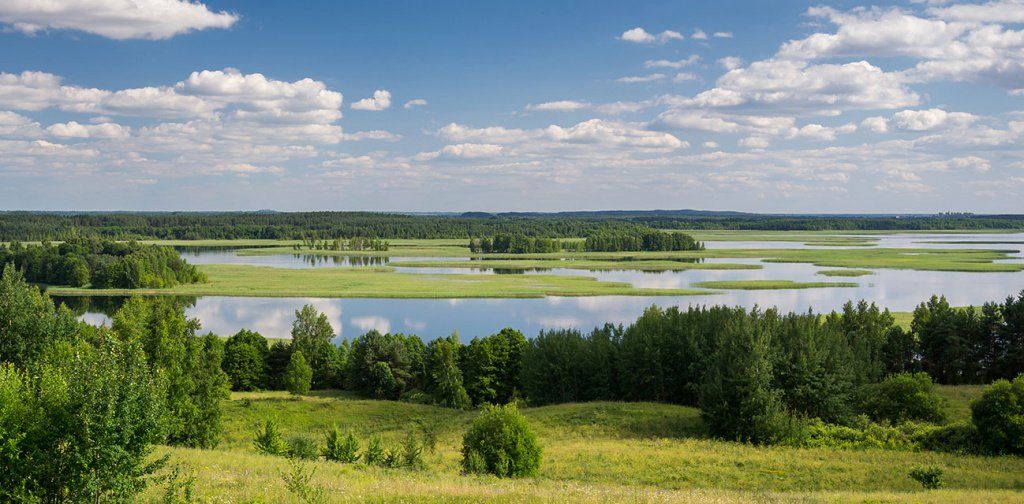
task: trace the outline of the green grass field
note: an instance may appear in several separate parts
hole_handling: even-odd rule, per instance
[[[486,297],[519,298],[554,296],[637,295],[637,296],[714,294],[714,291],[695,289],[650,289],[636,288],[627,283],[615,282],[600,282],[591,277],[550,275],[422,274],[398,273],[389,268],[372,267],[296,269],[238,265],[199,265],[199,269],[209,276],[209,283],[185,284],[163,289],[105,289],[49,287],[47,291],[54,295],[77,296],[130,295],[177,295],[196,296],[203,295],[281,297],[410,298],[482,298]]]
[[[435,452],[426,454],[426,470],[384,469],[322,461],[305,463],[316,471],[311,484],[324,489],[331,502],[453,502],[465,500],[497,502],[674,502],[685,501],[712,502],[1024,502],[1024,459],[1017,457],[981,457],[919,452],[761,447],[703,439],[699,412],[693,408],[660,404],[599,402],[523,409],[545,449],[538,477],[513,481],[459,474],[461,437],[475,413],[400,402],[364,400],[330,391],[296,400],[281,392],[235,393],[225,407],[226,437],[217,450],[159,449],[195,474],[198,496],[226,503],[254,499],[258,502],[298,502],[288,494],[280,474],[289,468],[287,459],[258,455],[251,444],[255,422],[274,417],[288,434],[317,435],[334,425],[354,431],[364,441],[372,434],[381,435],[386,445],[397,443],[421,424],[434,426],[438,441]],[[906,474],[911,467],[936,464],[945,470],[946,490],[926,492]],[[950,399],[950,408],[963,408],[978,390],[939,390]],[[157,498],[160,489],[152,488],[148,497]]]
[[[858,283],[846,282],[797,282],[786,280],[733,280],[731,281],[711,281],[697,282],[691,285],[694,287],[710,289],[731,290],[770,290],[793,289],[826,288],[857,287]]]

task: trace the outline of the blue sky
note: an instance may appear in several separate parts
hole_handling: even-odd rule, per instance
[[[694,208],[770,212],[1021,212],[1024,177],[1024,5],[1018,0],[967,3],[931,1],[885,3],[729,2],[258,2],[151,0],[73,0],[45,10],[28,0],[0,1],[0,209],[139,210],[319,209],[428,211]]]

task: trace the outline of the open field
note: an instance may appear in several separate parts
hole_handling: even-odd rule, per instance
[[[693,283],[693,287],[712,289],[730,290],[734,289],[743,290],[768,290],[791,289],[826,288],[835,287],[839,288],[846,287],[857,287],[858,283],[846,282],[797,282],[786,280],[735,280],[731,281],[710,281]]]
[[[74,296],[169,295],[199,296],[203,295],[274,297],[417,298],[478,298],[485,297],[522,298],[554,296],[633,295],[685,295],[710,294],[714,291],[694,289],[650,289],[636,288],[627,283],[615,282],[600,282],[593,278],[577,276],[537,275],[506,275],[418,274],[396,273],[390,268],[375,267],[298,269],[219,264],[197,266],[210,278],[208,283],[184,284],[162,289],[105,289],[49,287],[47,291],[54,295]]]
[[[631,260],[627,261],[615,260],[569,259],[526,259],[522,260],[510,259],[493,259],[479,258],[482,260],[464,261],[402,261],[394,266],[408,267],[479,268],[516,270],[537,270],[559,268],[593,270],[627,270],[660,271],[712,270],[734,270],[763,269],[759,264],[692,262],[677,260]]]
[[[693,408],[660,404],[602,402],[558,405],[523,409],[545,448],[540,474],[535,479],[509,480],[460,475],[458,465],[461,437],[475,413],[400,402],[364,400],[330,391],[296,400],[281,392],[234,393],[224,412],[226,436],[218,450],[160,449],[197,473],[197,493],[227,501],[258,498],[265,502],[290,501],[280,474],[290,468],[287,459],[257,455],[251,444],[253,424],[266,418],[276,418],[288,435],[303,434],[319,436],[322,430],[337,425],[354,431],[364,442],[372,434],[381,435],[386,445],[395,444],[420,424],[433,425],[438,439],[436,452],[426,455],[427,468],[423,471],[391,470],[325,462],[306,463],[317,470],[312,483],[325,489],[332,502],[369,500],[385,502],[409,500],[444,502],[467,499],[501,502],[537,501],[718,502],[864,502],[931,502],[938,500],[985,502],[1024,502],[1024,459],[1017,457],[981,457],[922,452],[810,449],[779,446],[761,447],[703,439],[699,412]],[[939,465],[945,470],[946,490],[925,492],[905,472],[918,465]],[[952,398],[950,408],[962,408],[975,392],[965,389],[942,393]]]
[[[818,271],[817,274],[825,276],[836,277],[856,277],[870,275],[874,274],[871,270],[856,269],[837,269],[833,270],[826,270]]]

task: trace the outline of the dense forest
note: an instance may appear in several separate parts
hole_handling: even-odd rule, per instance
[[[207,281],[205,275],[187,262],[172,248],[152,245],[142,245],[135,242],[118,242],[93,238],[72,237],[57,246],[44,242],[38,245],[25,245],[15,242],[7,246],[0,244],[0,268],[9,263],[24,273],[26,279],[31,282],[78,287],[89,286],[96,288],[158,288],[169,287],[182,283],[194,283]]]
[[[22,241],[63,240],[80,233],[122,240],[134,239],[330,239],[355,236],[386,239],[409,238],[439,238],[464,239],[502,234],[519,234],[532,237],[586,237],[610,226],[626,231],[645,229],[740,230],[924,230],[955,229],[1024,229],[1024,215],[992,215],[944,214],[929,216],[794,216],[684,211],[614,212],[593,212],[505,214],[470,213],[458,215],[419,215],[360,212],[236,212],[214,213],[191,212],[141,213],[84,213],[0,212],[0,241]]]
[[[570,252],[670,251],[680,251],[703,250],[705,245],[687,234],[679,232],[668,232],[651,229],[600,228],[588,235],[584,241],[574,240],[562,240],[555,238],[531,237],[520,234],[501,234],[490,237],[470,239],[468,246],[472,253],[495,253],[512,254]]]
[[[221,405],[229,390],[280,389],[303,395],[313,388],[346,388],[368,397],[428,403],[451,408],[483,407],[484,415],[494,414],[490,404],[517,403],[540,404],[595,400],[653,401],[698,406],[708,437],[762,444],[784,443],[798,446],[885,447],[992,454],[1024,454],[1024,435],[1018,422],[1024,413],[1024,294],[984,306],[979,313],[953,309],[941,298],[928,299],[916,311],[909,332],[898,327],[889,313],[862,301],[826,315],[724,307],[651,308],[629,326],[606,325],[585,334],[575,330],[544,331],[531,340],[512,328],[462,343],[455,334],[426,343],[416,335],[369,333],[339,343],[327,316],[308,305],[297,311],[290,340],[271,344],[260,334],[244,330],[224,340],[212,334],[199,335],[199,322],[185,318],[181,304],[170,298],[132,298],[114,314],[111,327],[87,325],[25,281],[20,272],[8,264],[0,277],[0,475],[0,501],[33,502],[125,501],[141,491],[168,460],[152,456],[155,444],[214,447],[221,436]],[[932,383],[984,383],[994,380],[971,406],[971,421],[947,423],[941,400]],[[37,463],[55,460],[71,461],[67,464]]]

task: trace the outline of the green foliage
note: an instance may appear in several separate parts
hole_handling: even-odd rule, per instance
[[[385,455],[381,440],[379,436],[374,435],[370,437],[367,447],[362,456],[364,462],[368,465],[381,465],[384,463]]]
[[[315,468],[309,470],[297,460],[293,460],[290,466],[289,472],[280,474],[285,484],[287,490],[301,502],[308,504],[324,504],[327,500],[324,489],[313,484],[312,482],[316,472]]]
[[[873,421],[897,424],[909,421],[918,421],[936,423],[943,423],[946,419],[946,402],[933,389],[932,380],[927,373],[920,372],[913,374],[904,373],[890,376],[879,383],[864,385],[858,392],[857,411],[866,415]]]
[[[470,400],[463,385],[463,376],[459,366],[458,358],[460,346],[457,335],[454,334],[446,338],[437,338],[427,346],[427,387],[430,392],[435,404],[446,407],[464,409],[470,407]]]
[[[326,315],[317,311],[313,305],[304,305],[300,310],[296,310],[291,332],[293,351],[301,351],[313,372],[311,387],[315,389],[321,389],[331,387],[341,382],[340,377],[342,370],[339,366],[338,355],[338,348],[330,342],[336,335]]]
[[[343,438],[340,431],[336,426],[325,433],[325,445],[323,451],[324,457],[328,460],[345,463],[354,463],[358,461],[360,457],[359,451],[359,443],[354,434],[350,429]]]
[[[397,468],[402,466],[402,461],[403,461],[401,448],[393,446],[385,449],[381,464],[383,467],[392,468]]]
[[[185,319],[183,309],[171,299],[160,298],[131,298],[113,317],[113,330],[124,340],[139,343],[145,350],[151,370],[162,374],[167,379],[167,443],[195,447],[211,447],[217,444],[221,429],[221,401],[229,395],[229,379],[222,369],[223,343],[213,334],[200,337],[195,334],[199,327],[198,321]]]
[[[0,500],[40,502],[124,501],[143,490],[149,477],[162,466],[164,459],[152,457],[153,444],[163,439],[164,383],[151,373],[139,343],[122,341],[101,330],[92,344],[80,340],[56,342],[46,347],[27,372],[19,371],[9,363],[0,364],[0,470],[4,483],[0,487]]]
[[[55,248],[46,241],[39,245],[26,246],[15,244],[8,248],[0,245],[0,264],[11,264],[24,271],[28,281],[75,287],[91,286],[98,288],[162,288],[184,283],[206,282],[205,275],[187,262],[172,248],[149,245],[141,245],[135,242],[117,242],[92,238],[71,237]]]
[[[243,329],[226,340],[224,360],[222,365],[223,369],[230,379],[232,390],[241,391],[249,391],[268,387],[268,357],[270,351],[266,339],[259,333]]]
[[[296,435],[288,438],[287,443],[288,446],[287,453],[289,457],[294,458],[308,460],[317,460],[320,454],[320,449],[314,438],[307,435]]]
[[[1024,373],[1010,382],[1006,380],[998,380],[987,387],[981,397],[972,404],[972,420],[986,448],[993,453],[1009,453],[1020,454],[1024,453]]]
[[[522,333],[511,328],[504,328],[499,333],[482,338],[475,338],[461,350],[460,365],[463,371],[463,378],[467,392],[473,404],[504,404],[512,401],[521,390],[520,375],[523,355],[528,343]]]
[[[943,479],[944,471],[941,467],[935,466],[929,466],[925,467],[914,467],[909,473],[910,477],[921,484],[925,489],[937,489],[943,487]]]
[[[414,335],[392,334],[382,334],[376,331],[371,331],[352,340],[345,370],[346,386],[370,396],[385,399],[398,399],[404,392],[419,388],[423,381],[426,349],[421,339]]]
[[[618,251],[681,251],[704,250],[704,244],[695,240],[689,235],[677,232],[671,233],[650,229],[638,229],[629,231],[601,230],[586,237],[584,248],[588,251],[613,252]]]
[[[715,437],[759,444],[769,444],[783,440],[792,435],[792,420],[786,412],[782,398],[782,391],[772,386],[773,376],[770,333],[765,330],[761,320],[755,317],[750,319],[740,318],[723,333],[723,339],[712,356],[700,390],[700,404],[703,418],[711,435]]]
[[[313,373],[312,369],[307,363],[302,352],[296,350],[291,353],[290,360],[285,372],[284,381],[285,388],[293,395],[303,395],[308,394],[310,390]]]
[[[423,455],[423,447],[415,433],[410,431],[403,442],[401,455],[402,459],[402,463],[405,467],[417,469],[424,467]]]
[[[519,477],[536,475],[541,461],[541,447],[536,436],[524,417],[514,404],[499,406],[486,405],[479,415],[473,422],[463,439],[462,456],[462,467],[466,473],[487,473],[502,477]]]
[[[267,419],[256,429],[254,440],[254,446],[259,453],[270,455],[282,456],[288,454],[289,446],[285,440],[279,427],[275,421]]]
[[[11,265],[5,265],[0,276],[0,362],[10,362],[20,368],[24,368],[37,357],[51,341],[69,341],[78,333],[80,325],[70,311],[63,307],[57,310],[48,295],[41,293],[39,289],[26,283],[22,274]]]

